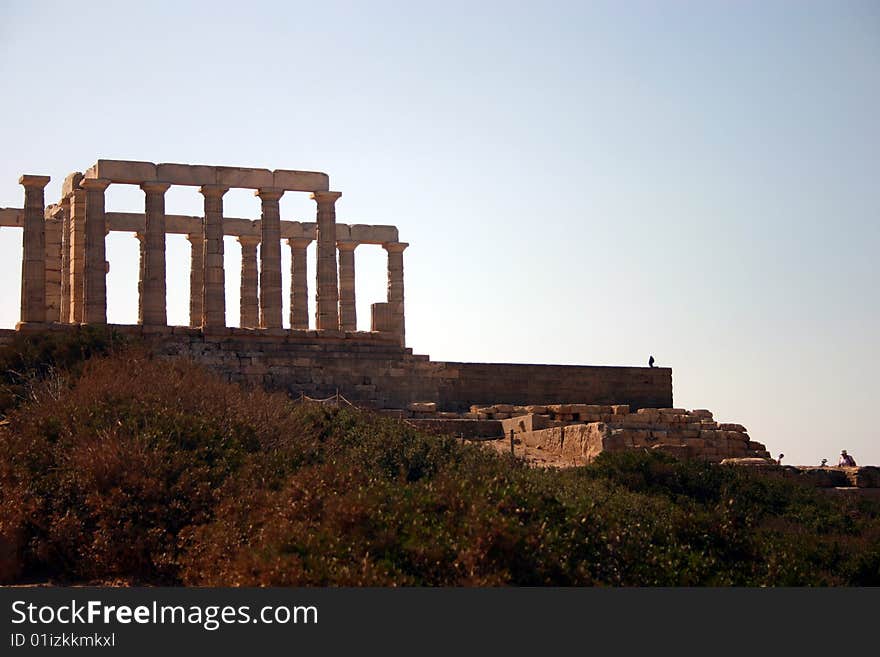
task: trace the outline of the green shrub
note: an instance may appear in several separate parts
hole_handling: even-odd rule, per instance
[[[60,387],[32,386],[30,399],[11,412],[0,434],[0,582],[45,578],[63,581],[209,585],[873,585],[880,583],[880,504],[832,497],[802,485],[740,469],[637,452],[601,455],[592,466],[558,471],[531,468],[476,445],[421,433],[407,425],[363,411],[296,404],[280,394],[242,390],[184,360],[155,359],[142,349],[130,348],[97,358],[52,356],[68,365],[68,383]],[[21,359],[39,369],[38,358],[22,354]]]

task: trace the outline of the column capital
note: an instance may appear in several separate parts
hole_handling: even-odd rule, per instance
[[[137,239],[143,244],[146,238],[145,234],[141,232],[135,232],[135,238]]]
[[[309,238],[289,238],[285,241],[292,247],[297,248],[307,248],[308,246],[313,240]]]
[[[382,246],[387,252],[392,253],[402,253],[409,245],[409,243],[393,242],[382,243]]]
[[[337,240],[337,246],[338,250],[343,251],[354,251],[359,244],[360,246],[360,242],[355,241],[351,240]]]
[[[110,179],[100,178],[83,178],[80,183],[81,187],[87,190],[102,191],[106,190],[112,182]]]
[[[341,197],[342,192],[332,191],[317,191],[312,193],[310,197],[317,202],[320,203],[328,202],[333,203]]]
[[[265,201],[276,201],[280,199],[286,191],[282,188],[269,187],[259,188],[253,194]]]
[[[201,186],[199,190],[202,195],[206,197],[214,197],[221,198],[229,189],[229,187],[218,184],[207,184]]]
[[[197,242],[201,242],[204,240],[204,236],[200,233],[187,233],[187,239],[192,243]]]
[[[43,188],[50,182],[51,178],[50,176],[23,174],[19,179],[19,184],[20,184],[27,188]]]
[[[241,235],[243,236],[238,236],[237,240],[242,246],[255,247],[259,245],[262,239],[258,236],[249,236]]]
[[[159,181],[148,181],[141,183],[140,188],[147,193],[160,193],[164,194],[170,187],[172,183],[168,183]]]

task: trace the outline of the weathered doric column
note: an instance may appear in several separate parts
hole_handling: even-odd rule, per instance
[[[145,284],[146,239],[145,233],[137,232],[135,236],[139,244],[139,267],[138,290],[138,324],[144,325],[144,314],[145,296],[144,292]]]
[[[61,322],[62,251],[63,225],[62,207],[57,206],[49,206],[47,210],[44,223],[45,229],[45,274],[46,322]]]
[[[387,300],[390,305],[395,327],[400,339],[401,346],[405,346],[404,283],[403,252],[409,245],[405,243],[383,243],[383,248],[388,252],[388,291]]]
[[[222,198],[229,188],[221,185],[203,185],[200,190],[204,197],[204,274],[202,324],[203,329],[226,327],[225,310],[225,287],[223,229],[223,205]]]
[[[257,247],[260,243],[260,239],[256,237],[239,236],[238,241],[241,245],[241,255],[242,259],[241,268],[240,297],[240,326],[244,328],[257,328],[259,324],[258,276],[257,265]]]
[[[141,184],[141,188],[145,193],[145,230],[142,254],[142,312],[139,322],[149,326],[167,326],[166,291],[166,236],[165,193],[171,184],[154,181]]]
[[[204,266],[204,237],[202,233],[190,233],[187,237],[191,245],[190,297],[190,327],[201,327],[203,312]]]
[[[261,188],[254,193],[262,200],[261,227],[260,264],[259,316],[261,328],[282,328],[282,308],[280,210],[279,201],[285,190],[276,188]]]
[[[308,307],[307,260],[307,248],[312,240],[308,239],[287,239],[291,252],[291,276],[290,299],[290,325],[292,329],[300,329],[305,330],[309,329]]]
[[[22,175],[18,182],[25,187],[23,248],[22,267],[20,323],[40,323],[46,321],[46,291],[45,268],[46,261],[45,244],[45,212],[44,189],[50,180],[50,176]]]
[[[87,324],[103,324],[107,323],[106,284],[107,267],[105,242],[106,236],[105,191],[112,181],[107,179],[95,178],[96,179],[84,178],[80,184],[86,191],[85,226],[85,254],[83,322]]]
[[[60,322],[65,323],[70,323],[70,299],[71,295],[70,282],[70,206],[71,204],[69,195],[61,199],[62,239],[61,268],[61,285]]]
[[[316,230],[317,244],[316,328],[339,330],[336,246],[335,201],[341,196],[341,192],[324,191],[312,193],[312,198],[317,202],[317,226]]]
[[[84,189],[74,189],[70,196],[70,248],[71,292],[70,319],[71,323],[82,323],[84,319],[84,312],[85,250],[85,219],[86,193]]]
[[[355,289],[355,252],[358,242],[347,241],[338,243],[339,267],[339,313],[340,329],[344,331],[357,331],[357,323]]]

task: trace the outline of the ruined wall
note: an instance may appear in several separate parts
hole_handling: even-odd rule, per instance
[[[539,365],[516,365],[432,362],[427,356],[413,355],[411,350],[402,348],[394,337],[378,333],[332,331],[219,329],[206,335],[201,330],[185,327],[166,327],[144,331],[140,326],[114,326],[121,333],[142,336],[161,354],[189,357],[220,373],[233,382],[284,390],[295,396],[326,397],[339,392],[353,401],[364,402],[378,408],[404,408],[416,401],[437,402],[440,411],[467,411],[472,404],[503,402],[521,404],[566,401],[585,403],[611,402],[630,405],[634,408],[672,406],[671,369],[664,369]],[[75,326],[54,325],[53,330],[78,330]],[[5,331],[7,338],[15,332]]]
[[[659,368],[541,365],[458,363],[446,363],[448,367],[459,372],[457,377],[443,380],[439,389],[439,403],[449,410],[466,410],[472,404],[550,404],[562,402],[573,402],[599,404],[629,404],[635,407],[672,407],[671,369]]]
[[[512,431],[524,445],[554,456],[560,465],[581,465],[591,462],[599,453],[643,449],[657,450],[681,458],[696,458],[716,462],[731,458],[770,457],[764,445],[751,439],[742,424],[716,422],[710,411],[703,409],[692,410],[669,408],[644,408],[632,413],[626,405],[553,405],[546,408],[543,414],[532,413],[500,420],[506,434]]]

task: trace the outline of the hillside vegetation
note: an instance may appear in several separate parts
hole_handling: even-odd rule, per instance
[[[0,583],[31,581],[212,585],[880,585],[880,504],[832,497],[800,485],[736,469],[642,453],[603,455],[592,466],[558,471],[534,469],[475,445],[423,434],[404,424],[363,411],[296,404],[280,394],[244,390],[221,380],[188,361],[155,359],[143,349],[97,332],[77,341],[20,339],[0,351],[0,365],[7,371],[3,395],[6,418],[0,428]]]

